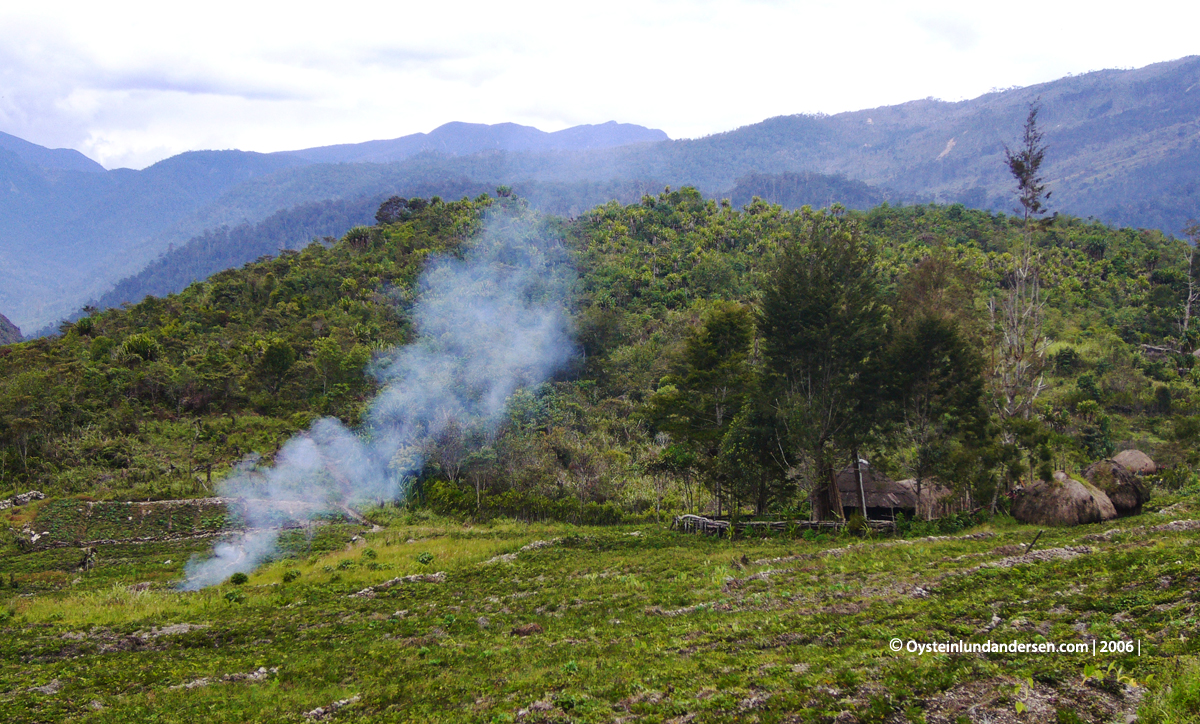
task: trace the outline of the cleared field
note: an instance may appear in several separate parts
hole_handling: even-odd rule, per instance
[[[211,539],[102,545],[95,570],[77,572],[78,550],[64,547],[22,554],[12,545],[0,552],[0,713],[7,721],[182,722],[307,721],[782,721],[897,722],[1118,721],[1142,707],[1142,721],[1186,721],[1187,692],[1195,686],[1200,575],[1199,524],[1197,501],[1172,499],[1173,507],[1104,525],[1045,531],[1031,555],[1023,552],[1038,530],[1003,521],[941,539],[775,538],[732,541],[671,532],[663,526],[589,528],[509,523],[475,526],[383,510],[369,515],[378,531],[341,523],[285,533],[280,556],[240,585],[229,583],[189,594],[175,590],[189,556],[206,554]],[[920,642],[1131,643],[1132,652],[924,654],[890,650],[893,638]]]

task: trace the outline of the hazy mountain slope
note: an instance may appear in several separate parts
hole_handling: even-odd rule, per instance
[[[104,167],[78,151],[71,149],[49,149],[0,131],[0,148],[13,153],[27,163],[41,168],[93,172],[105,172]]]
[[[668,136],[661,130],[610,121],[603,124],[577,126],[549,133],[532,127],[509,123],[491,125],[454,122],[445,124],[428,133],[417,133],[394,139],[320,147],[283,153],[315,163],[387,163],[402,160],[422,152],[430,151],[447,155],[466,155],[487,151],[505,151],[509,152],[594,149],[667,140]]]
[[[1054,193],[1053,208],[1083,216],[1093,215],[1110,223],[1156,227],[1175,233],[1189,217],[1197,215],[1196,160],[1200,153],[1200,56],[1128,71],[1100,71],[1030,87],[994,93],[956,103],[928,100],[835,115],[782,117],[707,138],[661,144],[651,149],[625,149],[619,162],[630,173],[670,178],[686,172],[700,185],[726,185],[748,168],[768,172],[807,170],[838,174],[909,193],[986,208],[1007,209],[1013,206],[1011,184],[1003,158],[1004,144],[1015,144],[1030,104],[1040,98],[1040,120],[1049,150],[1044,172]]]
[[[22,338],[22,334],[20,330],[7,319],[4,315],[0,314],[0,345],[4,345],[19,342]]]
[[[149,295],[162,296],[182,290],[192,283],[225,269],[234,268],[267,255],[276,255],[280,250],[301,248],[313,240],[326,237],[340,237],[355,225],[374,224],[374,214],[380,202],[376,197],[354,201],[332,201],[312,202],[278,212],[256,224],[245,223],[233,228],[223,226],[191,239],[181,247],[172,248],[134,275],[121,280],[94,304],[101,309],[118,306],[125,302],[136,302]]]
[[[217,197],[225,189],[252,177],[297,164],[298,160],[234,151],[184,153],[140,171],[122,169],[100,173],[73,171],[48,171],[28,165],[12,152],[0,151],[0,186],[9,192],[0,196],[0,304],[18,325],[30,330],[57,319],[103,291],[116,280],[141,268],[174,238],[168,232],[183,218]]]

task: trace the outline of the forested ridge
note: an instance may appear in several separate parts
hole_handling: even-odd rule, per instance
[[[513,396],[498,434],[482,440],[450,433],[432,441],[416,492],[424,504],[470,516],[542,512],[593,521],[712,505],[751,513],[809,513],[827,470],[845,465],[855,451],[895,477],[936,476],[981,500],[1053,469],[1077,470],[1129,443],[1150,450],[1167,466],[1166,485],[1190,484],[1194,444],[1200,433],[1200,371],[1191,352],[1200,341],[1183,308],[1197,270],[1190,267],[1186,241],[1061,215],[1030,232],[1045,297],[1043,383],[1027,417],[1006,418],[997,409],[995,302],[1013,289],[1013,268],[1028,229],[1019,217],[943,205],[878,206],[868,211],[791,211],[755,199],[741,208],[685,188],[598,207],[571,220],[540,216],[507,189],[471,200],[393,199],[382,207],[374,227],[357,227],[332,246],[316,243],[215,275],[178,293],[100,312],[65,326],[61,336],[0,347],[0,497],[35,487],[49,494],[129,499],[204,496],[249,452],[268,455],[319,416],[332,415],[354,425],[378,386],[367,373],[374,356],[412,338],[410,310],[421,271],[433,255],[461,253],[490,217],[519,218],[571,248],[580,276],[571,308],[580,354],[554,381]]]
[[[343,203],[391,195],[458,198],[507,184],[542,212],[573,217],[611,199],[629,203],[666,186],[692,186],[717,199],[727,196],[739,207],[755,196],[792,208],[838,204],[865,209],[883,202],[960,202],[972,208],[1011,211],[1009,180],[1002,163],[1004,145],[1030,103],[1041,98],[1051,154],[1045,170],[1056,190],[1056,209],[1116,225],[1155,228],[1175,234],[1200,213],[1200,189],[1194,177],[1200,146],[1196,123],[1200,59],[1190,57],[1137,69],[1099,71],[953,103],[929,99],[848,113],[782,116],[703,138],[651,141],[657,132],[613,126],[580,127],[562,137],[566,144],[519,141],[522,136],[540,137],[536,129],[449,124],[423,140],[414,138],[268,155],[228,151],[187,152],[140,171],[89,172],[44,166],[51,151],[30,145],[23,156],[0,148],[0,177],[11,189],[0,209],[0,278],[0,310],[30,335],[102,296],[119,280],[136,274],[174,245],[176,252],[194,238],[263,221],[284,210],[312,203]],[[200,261],[174,256],[170,263]]]

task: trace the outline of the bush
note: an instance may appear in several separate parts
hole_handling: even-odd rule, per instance
[[[428,565],[434,561],[434,557],[431,553],[427,552],[422,552],[416,556],[416,561],[423,565]]]
[[[654,517],[648,509],[642,516],[633,515],[614,503],[581,502],[575,497],[552,498],[536,493],[528,493],[511,490],[486,494],[477,506],[474,492],[465,490],[448,481],[436,480],[424,483],[425,503],[439,514],[474,518],[479,521],[497,518],[510,518],[527,522],[552,520],[581,525],[611,525],[631,522]]]
[[[298,570],[288,570],[284,575],[282,579],[283,583],[287,584],[292,582],[300,578],[301,574]]]
[[[236,585],[242,585],[248,582],[248,575],[242,572],[237,572],[232,575],[229,580],[231,584]]]
[[[134,334],[129,337],[121,344],[119,355],[122,360],[129,361],[136,359],[142,361],[149,361],[157,359],[161,350],[157,341],[147,334]]]

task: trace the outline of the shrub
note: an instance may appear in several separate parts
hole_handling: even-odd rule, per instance
[[[236,585],[242,585],[248,582],[248,575],[242,572],[237,572],[232,575],[229,580],[231,584]]]
[[[146,334],[134,334],[129,337],[121,344],[119,355],[123,360],[130,361],[135,359],[143,361],[150,361],[156,359],[160,352],[160,346],[152,337]]]
[[[301,575],[300,571],[294,570],[288,570],[284,575],[282,579],[284,584],[290,583],[298,579]]]
[[[416,561],[423,565],[428,565],[434,561],[434,557],[431,553],[427,552],[422,552],[416,556]]]

